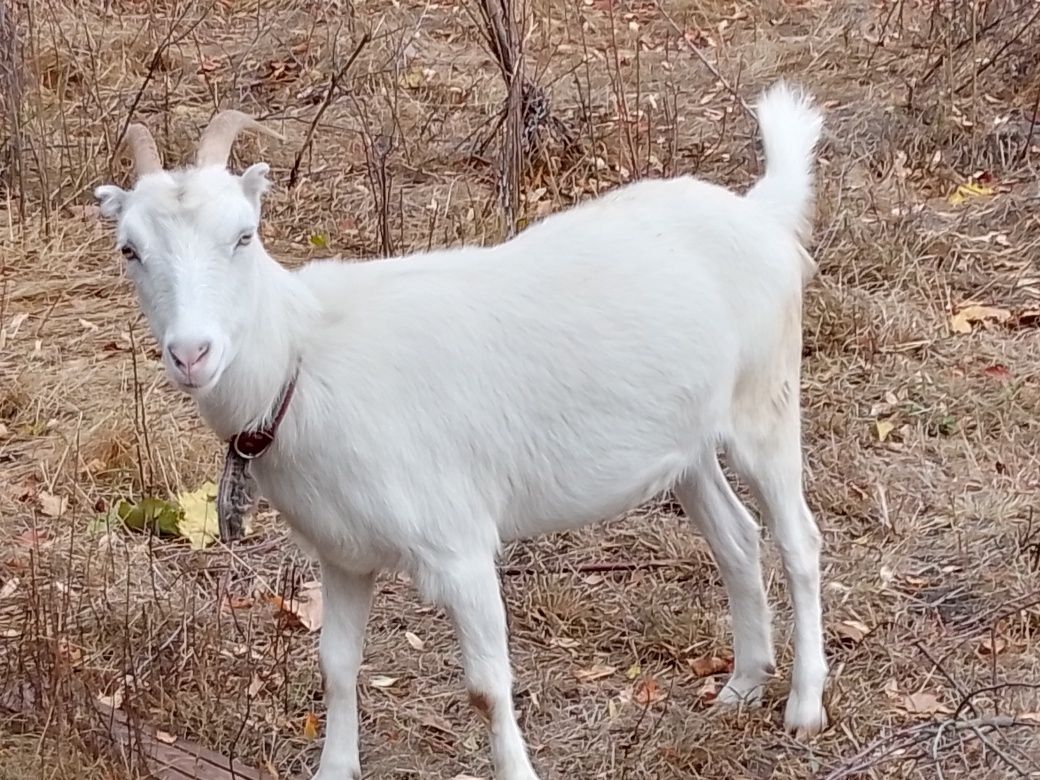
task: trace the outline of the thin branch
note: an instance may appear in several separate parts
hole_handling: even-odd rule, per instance
[[[516,576],[542,574],[591,573],[605,573],[626,572],[667,568],[674,568],[687,562],[677,559],[663,559],[661,560],[605,562],[592,562],[580,564],[575,567],[548,572],[541,571],[529,566],[506,566],[501,568],[501,573],[505,576]]]
[[[662,7],[659,0],[655,0],[655,4],[662,18],[670,25],[680,38],[722,85],[735,99],[749,117],[757,123],[757,116],[740,94],[707,58],[702,51],[687,38],[684,32],[674,20]]]
[[[213,0],[206,9],[179,35],[175,37],[174,33],[179,25],[187,16],[192,6],[188,5],[183,13],[175,19],[166,35],[154,52],[151,58],[144,78],[133,98],[123,123],[112,148],[112,154],[109,161],[109,167],[111,171],[126,132],[133,119],[147,87],[157,72],[162,62],[163,55],[173,46],[186,39],[208,16],[218,1]]]
[[[289,176],[288,186],[291,190],[297,183],[303,158],[312,145],[317,126],[330,105],[337,91],[342,80],[353,65],[366,45],[371,41],[371,36],[367,31],[362,37],[345,64],[333,74],[328,88],[319,107],[311,121],[302,144],[295,157]]]

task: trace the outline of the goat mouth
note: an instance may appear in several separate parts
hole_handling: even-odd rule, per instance
[[[204,381],[190,380],[186,380],[180,377],[173,377],[173,383],[177,389],[196,397],[204,394],[210,390],[216,383],[219,376],[219,371]]]

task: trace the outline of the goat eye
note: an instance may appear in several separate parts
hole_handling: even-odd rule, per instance
[[[121,253],[127,261],[135,261],[140,259],[137,253],[134,248],[128,245],[125,245],[120,248]]]
[[[236,243],[236,247],[243,247],[247,245],[252,241],[253,237],[253,233],[249,232],[251,233],[246,233],[239,237]]]

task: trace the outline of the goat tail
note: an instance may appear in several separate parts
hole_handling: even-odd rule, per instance
[[[804,92],[781,81],[768,89],[757,102],[756,111],[766,157],[766,173],[747,194],[748,198],[759,202],[795,233],[804,244],[808,242],[810,231],[810,215],[813,199],[814,150],[823,129],[823,116]]]

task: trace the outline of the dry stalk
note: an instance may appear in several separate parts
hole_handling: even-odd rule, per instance
[[[498,65],[507,90],[507,99],[490,133],[477,147],[475,154],[479,156],[500,130],[501,136],[499,195],[507,236],[515,235],[519,213],[519,193],[524,161],[529,158],[546,135],[568,146],[573,144],[573,137],[568,127],[551,113],[551,105],[548,93],[525,75],[524,35],[517,20],[517,13],[512,0],[481,0],[477,4],[485,43]],[[520,9],[520,15],[526,19],[526,2]]]
[[[9,193],[17,192],[20,219],[24,220],[25,212],[24,190],[21,179],[22,175],[21,123],[20,111],[22,88],[21,59],[13,6],[8,0],[0,0],[0,129],[0,179]]]

